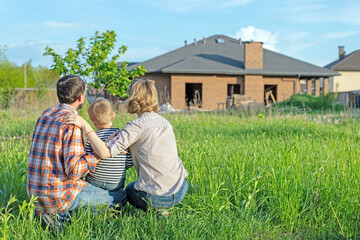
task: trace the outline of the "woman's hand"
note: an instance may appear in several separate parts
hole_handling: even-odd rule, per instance
[[[71,114],[67,115],[64,119],[64,123],[71,124],[75,125],[81,128],[82,129],[84,129],[86,127],[87,123],[81,116],[73,114]]]

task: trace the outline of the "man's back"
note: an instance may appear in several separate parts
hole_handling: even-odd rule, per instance
[[[36,212],[62,212],[67,210],[71,205],[71,201],[75,199],[76,195],[86,186],[86,182],[81,179],[84,175],[95,168],[96,164],[96,159],[93,154],[87,154],[84,149],[82,134],[81,129],[73,125],[68,125],[63,123],[63,118],[70,113],[77,113],[75,108],[67,104],[59,104],[58,106],[46,110],[39,118],[35,128],[28,160],[28,172],[27,189],[29,196],[33,195],[38,198]]]

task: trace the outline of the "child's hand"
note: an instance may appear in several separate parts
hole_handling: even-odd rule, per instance
[[[82,129],[84,129],[87,124],[88,124],[81,116],[73,114],[71,114],[67,115],[64,119],[64,122],[68,124],[73,124],[81,128]]]

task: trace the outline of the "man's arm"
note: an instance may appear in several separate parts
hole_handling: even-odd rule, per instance
[[[84,147],[82,135],[82,130],[74,125],[67,125],[63,139],[63,151],[65,171],[69,178],[74,180],[79,179],[90,171],[94,171],[96,166],[97,160],[95,155],[91,153],[86,153]]]

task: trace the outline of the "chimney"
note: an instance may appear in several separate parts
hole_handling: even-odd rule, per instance
[[[196,39],[195,37],[194,39],[194,45],[196,45],[197,44]]]
[[[243,39],[239,38],[239,44],[242,44],[242,40]]]
[[[263,43],[261,42],[256,42],[250,41],[252,42],[244,42],[245,44],[245,62],[244,64],[246,69],[262,69],[263,67]]]
[[[205,45],[206,41],[206,38],[204,36],[203,38],[203,42]]]
[[[185,42],[185,46],[187,46],[187,40],[183,41]]]
[[[339,49],[339,60],[340,60],[344,59],[345,55],[346,54],[344,50],[344,46],[340,46],[338,47]]]

